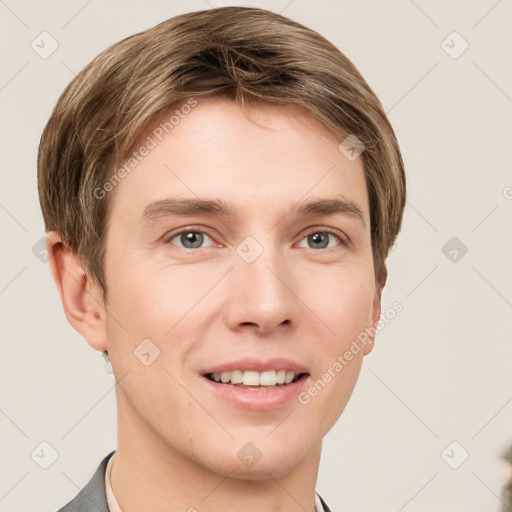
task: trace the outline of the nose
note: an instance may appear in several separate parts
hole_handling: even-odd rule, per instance
[[[251,330],[262,336],[268,336],[276,331],[293,328],[297,323],[299,312],[298,298],[293,291],[295,287],[292,269],[286,264],[285,255],[270,244],[259,244],[261,248],[255,247],[253,239],[253,246],[249,245],[251,251],[263,251],[253,261],[245,256],[242,249],[234,255],[234,268],[229,274],[230,280],[228,298],[224,312],[226,316],[226,322],[232,330],[240,332]]]

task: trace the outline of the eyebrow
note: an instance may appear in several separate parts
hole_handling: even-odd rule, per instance
[[[159,218],[170,216],[212,215],[230,218],[236,217],[237,209],[223,200],[217,199],[213,200],[199,199],[186,199],[171,197],[148,204],[144,209],[141,219],[141,223],[148,223]],[[310,217],[314,216],[342,214],[357,219],[366,227],[365,217],[360,207],[354,202],[343,197],[342,196],[332,198],[314,199],[298,202],[287,212],[295,216]]]

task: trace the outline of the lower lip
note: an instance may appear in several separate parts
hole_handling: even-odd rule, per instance
[[[239,408],[255,411],[267,411],[281,407],[297,397],[309,379],[309,375],[305,375],[295,382],[272,389],[258,389],[242,388],[229,384],[219,383],[211,380],[204,376],[203,379],[212,391],[218,396],[224,399]]]

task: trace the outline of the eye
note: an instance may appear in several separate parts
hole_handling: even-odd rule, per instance
[[[345,245],[345,242],[340,235],[337,234],[330,230],[320,230],[312,231],[300,241],[305,240],[308,245],[306,247],[314,249],[329,249],[334,247],[337,245]],[[336,244],[332,244],[331,242],[336,240],[340,243]],[[304,247],[304,245],[299,245],[299,247]]]
[[[200,231],[194,230],[184,230],[174,234],[168,239],[166,243],[171,243],[182,247],[186,249],[194,249],[203,247],[203,243],[207,240],[213,241],[207,234]],[[173,240],[177,239],[179,243],[174,243]]]

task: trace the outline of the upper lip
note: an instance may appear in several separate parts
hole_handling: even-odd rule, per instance
[[[252,358],[245,358],[234,361],[227,362],[206,368],[202,373],[204,375],[211,373],[220,373],[224,371],[233,371],[237,370],[246,371],[257,371],[259,372],[275,370],[285,370],[292,371],[296,374],[307,373],[307,369],[304,365],[289,359],[280,357],[277,357],[265,360],[261,360]]]

